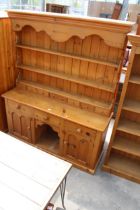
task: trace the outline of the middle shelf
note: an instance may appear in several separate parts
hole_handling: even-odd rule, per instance
[[[112,147],[114,149],[119,151],[124,152],[128,154],[131,154],[133,157],[133,155],[139,157],[140,160],[140,151],[139,142],[136,141],[122,136],[119,136],[117,135],[114,140]]]
[[[138,113],[140,114],[140,102],[139,101],[129,100],[125,100],[124,104],[122,109],[125,110],[133,112]]]
[[[48,49],[46,49],[38,47],[30,46],[23,44],[16,44],[17,49],[18,48],[30,50],[40,52],[47,53],[60,56],[71,58],[79,60],[91,62],[99,64],[106,65],[112,67],[118,68],[119,66],[120,65],[114,62],[111,62],[99,59],[88,57],[80,56],[68,53],[61,52]]]
[[[132,134],[132,135],[136,135],[140,137],[140,124],[137,123],[133,121],[127,120],[121,120],[119,123],[117,130]]]
[[[22,69],[28,71],[34,72],[45,75],[61,79],[65,80],[79,84],[80,84],[91,87],[103,90],[109,92],[114,93],[115,89],[115,84],[114,86],[107,84],[105,84],[97,80],[96,81],[83,79],[75,76],[67,75],[66,74],[54,71],[49,71],[49,70],[36,67],[20,64],[19,65],[18,63],[17,68]]]
[[[139,86],[140,82],[140,76],[138,75],[134,75],[130,77],[129,82],[134,84],[138,84]]]
[[[109,116],[112,110],[112,104],[102,101],[91,98],[85,96],[72,94],[64,91],[62,91],[56,88],[52,87],[48,87],[47,85],[41,84],[37,82],[23,80],[19,81],[18,85],[22,86],[24,89],[28,89],[34,92],[35,92],[38,90],[39,93],[43,95],[49,95],[51,98],[51,93],[53,98],[55,94],[57,100],[57,98],[61,100],[61,101],[68,102],[68,104],[71,104],[73,101],[73,106],[75,103],[76,107],[78,102],[79,103],[81,104],[80,107],[84,107],[87,105],[91,106],[91,111],[95,111],[97,113],[103,113],[108,116]],[[87,108],[88,110],[90,109],[88,108]]]

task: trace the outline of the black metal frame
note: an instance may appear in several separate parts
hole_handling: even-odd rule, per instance
[[[66,209],[64,202],[65,194],[66,186],[67,176],[63,179],[62,183],[61,183],[59,188],[60,188],[61,199],[63,208],[65,209],[63,210],[67,210]]]

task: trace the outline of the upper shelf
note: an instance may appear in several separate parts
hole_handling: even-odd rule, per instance
[[[114,93],[115,87],[116,86],[112,87],[111,85],[107,85],[100,82],[88,80],[84,79],[74,76],[64,74],[59,72],[59,73],[54,71],[50,71],[48,70],[35,67],[24,65],[17,65],[17,68],[22,69],[29,71],[30,71],[42,74],[53,77],[65,80],[79,84],[80,84],[91,87],[107,91],[113,93]]]
[[[113,67],[118,68],[119,64],[114,63],[112,62],[105,61],[98,59],[91,58],[87,57],[85,57],[74,55],[68,53],[58,52],[60,51],[55,51],[47,49],[45,49],[37,47],[25,45],[17,44],[16,47],[19,48],[31,50],[39,52],[47,53],[60,56],[71,58],[84,61],[95,63],[109,66]]]

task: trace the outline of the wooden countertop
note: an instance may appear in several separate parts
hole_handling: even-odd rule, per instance
[[[47,97],[24,90],[17,88],[15,88],[11,90],[2,95],[3,97],[25,105],[30,106],[34,108],[51,114],[68,120],[79,124],[89,128],[104,132],[108,125],[110,121],[110,118],[105,116],[79,109],[66,104]]]

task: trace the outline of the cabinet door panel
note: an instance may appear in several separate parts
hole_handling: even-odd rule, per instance
[[[22,138],[23,138],[28,141],[31,141],[31,120],[30,119],[23,116],[20,118],[21,126],[21,134]]]
[[[83,165],[89,165],[90,159],[91,151],[93,151],[93,145],[94,147],[93,141],[90,140],[92,139],[87,139],[77,136],[76,136],[72,134],[67,134],[65,135],[64,148],[64,155],[69,158],[75,160],[73,161],[78,162]]]
[[[67,156],[69,158],[73,159],[77,159],[77,152],[78,146],[78,142],[75,136],[71,134],[69,134],[65,136],[64,146],[64,150],[65,156]]]
[[[15,135],[19,135],[17,136],[21,135],[21,124],[20,117],[17,115],[19,114],[17,114],[14,112],[13,111],[11,118],[12,116],[13,133]]]
[[[78,148],[78,160],[84,164],[88,164],[89,157],[89,153],[90,141],[89,140],[81,139],[77,142],[79,143]]]
[[[20,137],[18,138],[22,138],[27,141],[30,142],[32,141],[32,137],[31,132],[32,134],[31,127],[31,119],[25,116],[21,116],[18,112],[12,112],[8,111],[8,122],[9,132],[14,135]]]

